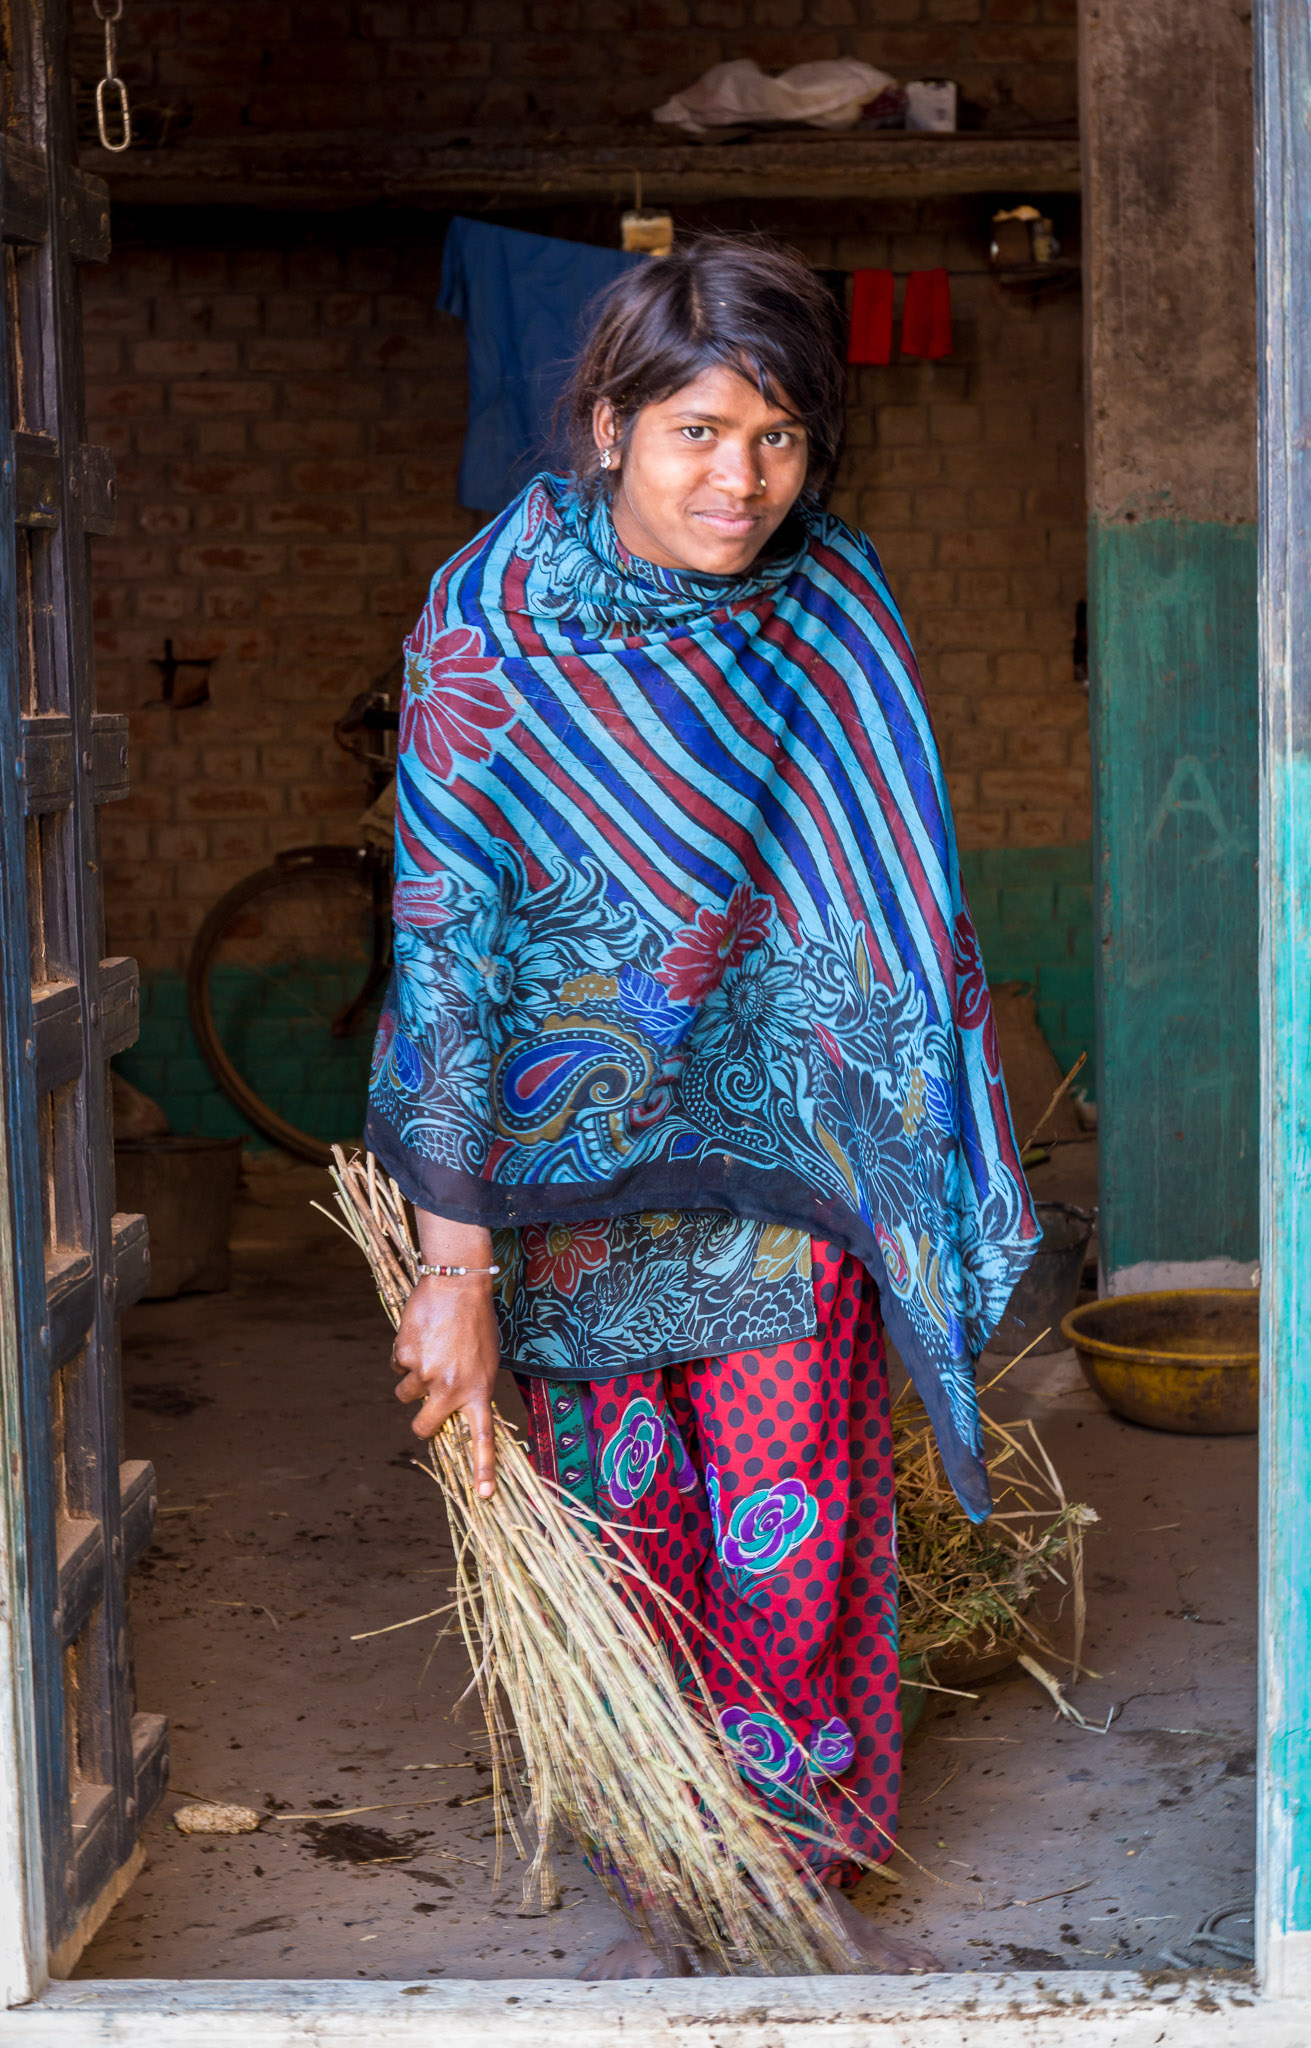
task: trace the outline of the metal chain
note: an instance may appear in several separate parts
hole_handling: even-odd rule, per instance
[[[100,145],[110,152],[119,153],[128,150],[132,141],[131,115],[126,84],[115,70],[115,30],[123,10],[123,0],[91,0],[96,17],[105,24],[105,76],[97,83],[95,99]],[[121,127],[121,140],[111,140],[107,121],[111,94],[115,95],[118,120]]]

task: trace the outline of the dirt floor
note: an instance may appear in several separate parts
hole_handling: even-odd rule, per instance
[[[155,1461],[162,1501],[157,1538],[136,1579],[134,1627],[140,1705],[172,1720],[173,1789],[147,1829],[148,1867],[81,1960],[79,1977],[567,1978],[621,1930],[620,1918],[574,1855],[563,1858],[564,1907],[546,1916],[523,1917],[513,1862],[497,1892],[477,1713],[453,1711],[465,1679],[462,1650],[446,1645],[429,1661],[434,1625],[355,1640],[442,1604],[451,1568],[443,1515],[392,1391],[387,1332],[357,1252],[307,1206],[327,1177],[270,1159],[253,1173],[238,1213],[231,1291],[139,1306],[125,1320],[127,1455]],[[1167,1950],[1210,1965],[1238,1959],[1187,1941],[1207,1915],[1236,1906],[1220,1933],[1249,1941],[1253,1860],[1256,1442],[1162,1436],[1116,1421],[1084,1387],[1069,1352],[1022,1362],[991,1396],[999,1416],[1033,1415],[1070,1493],[1101,1516],[1089,1540],[1090,1677],[1072,1695],[1091,1722],[1118,1710],[1105,1736],[1060,1722],[1033,1679],[1013,1670],[969,1700],[936,1700],[908,1748],[899,1884],[867,1877],[859,1899],[888,1924],[927,1936],[945,1969],[1156,1967]],[[246,1802],[267,1816],[256,1834],[218,1840],[180,1835],[169,1816],[190,1796]],[[1092,1200],[1093,1145],[1073,1146],[1033,1176],[1039,1196]]]

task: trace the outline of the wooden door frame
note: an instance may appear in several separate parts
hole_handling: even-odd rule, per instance
[[[1269,1990],[1311,2000],[1311,1645],[1311,13],[1306,0],[1259,0],[1255,10],[1257,127],[1257,276],[1260,372],[1261,902],[1262,1244],[1261,1676],[1258,1757],[1258,1968]]]
[[[45,1983],[47,1943],[41,1838],[29,1593],[25,1554],[26,1522],[22,1493],[23,1465],[11,1455],[11,1448],[22,1443],[21,1373],[19,1353],[20,1319],[14,1312],[17,1287],[17,1268],[9,1202],[0,1199],[0,1442],[6,1449],[0,1468],[0,2008],[35,1996]],[[11,1187],[6,1118],[0,1114],[0,1189]],[[0,701],[0,763],[9,760],[3,705]],[[0,847],[0,863],[7,865],[8,847]],[[0,916],[8,908],[0,891]]]
[[[1311,0],[1256,0],[1258,283],[1262,337],[1261,514],[1263,1269],[1262,1643],[1257,1914],[1259,1988],[1073,1971],[1052,1982],[1030,1974],[749,1982],[726,1980],[586,1986],[571,1982],[378,1984],[344,1981],[45,1982],[42,1884],[32,1865],[37,1792],[21,1532],[8,1462],[0,1480],[0,1887],[0,2046],[118,2042],[136,2048],[285,2048],[322,2041],[483,2048],[490,2042],[593,2048],[639,2031],[645,2044],[786,2048],[811,2041],[852,2048],[957,2048],[961,2041],[1062,2048],[1076,2035],[1085,2048],[1304,2048],[1311,2030],[1311,1670]],[[18,1380],[13,1317],[0,1311],[0,1418],[12,1443]],[[6,1204],[0,1204],[0,1309],[12,1300],[13,1251]]]

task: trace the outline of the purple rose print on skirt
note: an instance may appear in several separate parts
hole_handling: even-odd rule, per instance
[[[671,1418],[665,1422],[665,1441],[674,1469],[674,1481],[679,1494],[692,1495],[697,1492],[699,1483],[697,1473],[682,1438],[673,1422]]]
[[[644,1398],[636,1398],[628,1404],[617,1432],[606,1447],[601,1463],[602,1483],[612,1503],[622,1511],[633,1507],[647,1492],[655,1477],[656,1466],[667,1441],[664,1423],[650,1402]]]
[[[716,1553],[722,1555],[721,1495],[718,1470],[713,1462],[707,1461],[705,1469],[705,1480]]]
[[[731,1706],[721,1714],[721,1727],[738,1768],[747,1779],[768,1790],[792,1785],[805,1769],[805,1754],[786,1724],[776,1716]]]
[[[720,1544],[720,1558],[727,1569],[747,1575],[757,1575],[774,1570],[806,1540],[818,1523],[818,1503],[798,1479],[786,1479],[769,1488],[752,1493],[735,1505]]]
[[[812,1763],[818,1771],[831,1775],[838,1775],[848,1769],[855,1756],[855,1738],[848,1724],[840,1717],[834,1716],[822,1723],[817,1722],[812,1725],[809,1755]]]

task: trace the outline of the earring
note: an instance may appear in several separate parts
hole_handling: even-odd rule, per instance
[[[602,470],[607,470],[611,467],[612,457],[609,449],[605,449],[600,453],[599,460],[599,465]]]

